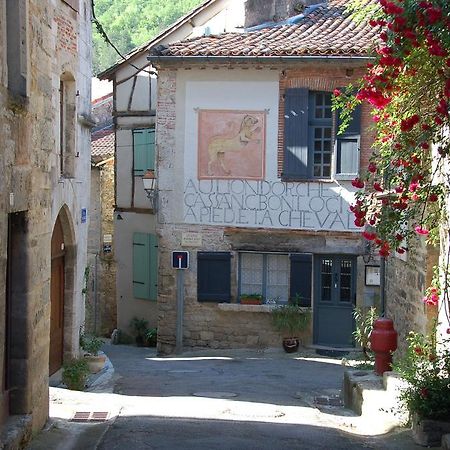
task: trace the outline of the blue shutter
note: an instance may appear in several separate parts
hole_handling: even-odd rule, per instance
[[[155,166],[155,133],[154,129],[141,129],[137,130],[133,130],[133,159],[134,157],[133,170],[135,176],[143,176],[148,169],[154,170]]]
[[[358,174],[359,170],[361,127],[361,105],[358,105],[353,112],[352,119],[344,133],[340,134],[336,136],[336,175],[353,175]],[[341,124],[340,116],[338,112],[337,117],[337,133]]]
[[[300,306],[310,307],[311,303],[312,281],[311,282],[312,272],[312,255],[308,254],[291,254],[290,257],[291,266],[290,275],[290,299],[294,300],[296,296],[300,297]]]
[[[283,178],[297,177],[307,178],[309,174],[308,167],[308,89],[304,88],[286,89],[285,98],[284,135],[284,159]]]
[[[198,301],[213,302],[229,302],[231,298],[231,254],[228,252],[197,252],[197,281]]]
[[[157,300],[157,238],[155,235],[143,233],[133,233],[133,294],[134,298]]]

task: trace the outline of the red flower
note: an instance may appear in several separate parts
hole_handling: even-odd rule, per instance
[[[364,188],[364,183],[361,179],[357,178],[356,178],[351,182],[352,186],[353,186],[359,189]]]
[[[425,12],[425,14],[428,20],[429,24],[434,24],[439,21],[442,17],[442,12],[441,8],[437,7],[428,7]]]
[[[414,228],[416,233],[422,235],[428,235],[429,233],[429,231],[421,226],[419,225],[418,225]]]
[[[414,350],[415,353],[419,355],[422,355],[423,353],[423,349],[420,347],[415,347]]]
[[[383,192],[383,188],[381,186],[379,182],[375,182],[373,185],[374,189],[379,192]]]
[[[339,97],[341,95],[341,91],[338,89],[334,89],[333,94],[335,97]]]
[[[368,166],[368,171],[372,173],[376,173],[377,169],[377,167],[375,163],[371,162],[370,162]]]
[[[420,118],[417,114],[414,115],[401,121],[400,127],[402,132],[406,132],[411,131],[414,126],[419,122]]]
[[[429,201],[432,202],[436,202],[438,199],[438,195],[434,193],[431,193],[428,198]]]
[[[376,233],[368,232],[369,231],[364,231],[362,234],[363,237],[367,240],[371,241],[375,240],[376,236],[377,236]]]

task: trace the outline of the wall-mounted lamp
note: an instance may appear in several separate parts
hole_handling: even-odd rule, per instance
[[[142,179],[143,181],[144,189],[150,202],[151,209],[156,211],[157,201],[157,197],[156,178],[155,174],[153,170],[147,170]]]

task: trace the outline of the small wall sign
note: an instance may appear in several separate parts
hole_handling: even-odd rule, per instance
[[[380,286],[380,266],[365,266],[365,282],[366,286]]]
[[[87,210],[86,208],[82,208],[81,211],[81,223],[86,223],[87,219]]]
[[[202,245],[202,234],[197,232],[183,232],[182,235],[181,241],[181,245],[184,247],[201,247]]]
[[[177,269],[188,269],[189,265],[189,252],[185,251],[173,251],[172,254],[172,268]]]

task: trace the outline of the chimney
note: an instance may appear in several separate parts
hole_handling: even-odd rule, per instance
[[[247,0],[245,4],[245,26],[246,28],[262,24],[262,23],[275,21],[276,22],[284,20],[288,18],[302,13],[303,10],[307,7],[315,4],[326,3],[327,0]]]

